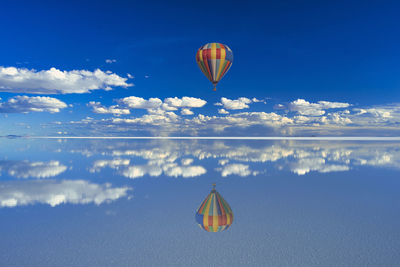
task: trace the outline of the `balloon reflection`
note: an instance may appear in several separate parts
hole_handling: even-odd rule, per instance
[[[205,230],[209,232],[220,232],[225,230],[229,228],[233,221],[233,213],[229,205],[223,198],[215,189],[215,184],[213,184],[213,188],[210,193],[202,203],[198,209],[196,213],[196,220],[200,227]]]

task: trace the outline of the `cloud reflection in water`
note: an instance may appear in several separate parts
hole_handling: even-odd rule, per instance
[[[85,180],[42,180],[38,181],[16,181],[0,182],[0,207],[12,207],[36,204],[47,204],[53,207],[63,204],[86,204],[93,203],[97,205],[110,202],[126,196],[131,188],[125,186],[123,187],[113,187],[108,183],[100,185],[89,182]]]
[[[54,160],[46,162],[42,162],[38,161],[32,162],[25,160],[0,160],[0,172],[5,171],[11,176],[19,178],[27,178],[31,177],[36,178],[47,178],[56,176],[66,171],[67,167],[59,162]]]
[[[86,141],[54,143],[50,141],[47,145],[57,146],[56,156],[52,155],[49,161],[7,160],[0,160],[0,172],[16,178],[50,178],[69,171],[66,165],[60,161],[67,153],[72,160],[68,164],[72,166],[78,164],[76,152],[85,156],[84,169],[95,175],[99,175],[107,168],[112,169],[116,175],[132,179],[146,176],[155,177],[179,177],[186,178],[199,177],[209,172],[216,172],[222,177],[235,177],[257,176],[272,171],[289,171],[298,175],[305,175],[312,172],[327,173],[331,172],[348,171],[357,166],[379,167],[400,169],[400,143],[370,142],[360,144],[353,142],[301,142],[297,141],[265,142],[205,141],[178,141],[174,140],[154,141],[123,141],[117,140],[107,141],[92,140]],[[115,200],[126,196],[131,188],[127,186],[113,187],[108,183],[101,185],[85,180],[46,180],[36,181],[5,181],[0,183],[0,207],[9,207],[39,203],[56,206],[62,203],[81,204],[93,203],[98,204]]]
[[[116,158],[111,160],[99,160],[94,162],[92,168],[90,168],[90,172],[99,172],[102,168],[109,167],[118,170],[120,174],[128,178],[137,178],[142,177],[146,175],[157,177],[163,174],[166,176],[175,177],[183,177],[185,178],[198,176],[206,173],[206,169],[201,166],[191,166],[187,158],[184,162],[182,162],[183,167],[174,162],[164,161],[163,159],[151,160],[145,165],[139,165],[131,164],[129,160]]]
[[[298,175],[304,175],[311,172],[327,173],[331,172],[348,171],[357,166],[368,166],[400,169],[400,143],[392,143],[370,142],[360,144],[353,142],[315,142],[311,141],[303,142],[255,142],[238,143],[226,141],[183,141],[166,140],[162,141],[137,142],[133,141],[122,142],[118,141],[110,142],[103,146],[98,141],[91,142],[90,150],[95,154],[100,154],[109,159],[95,160],[89,171],[97,172],[106,167],[114,168],[121,175],[130,178],[149,176],[157,177],[162,175],[176,177],[198,177],[212,170],[218,171],[222,177],[235,175],[243,177],[259,175],[266,172],[267,167],[277,170],[287,170]],[[206,160],[212,162],[212,164],[206,164]],[[262,163],[273,163],[271,166]],[[74,149],[74,153],[80,151]]]

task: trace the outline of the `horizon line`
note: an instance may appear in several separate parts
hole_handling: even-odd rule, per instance
[[[205,137],[197,136],[186,136],[182,137],[176,136],[167,137],[159,136],[132,136],[134,137],[126,136],[24,136],[20,138],[37,139],[153,139],[166,140],[171,139],[180,140],[178,139],[187,140],[311,140],[322,141],[327,140],[350,141],[400,141],[400,137],[373,137],[353,136],[355,137],[347,136],[340,136],[336,137],[332,136],[320,137],[287,137],[283,136],[265,137],[251,137],[241,136],[237,137],[231,136],[203,136]]]

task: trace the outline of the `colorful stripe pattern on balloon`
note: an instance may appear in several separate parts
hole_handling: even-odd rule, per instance
[[[233,54],[230,48],[224,44],[216,43],[209,43],[199,48],[196,54],[196,61],[201,70],[212,83],[216,85],[227,72],[231,66],[233,61]]]
[[[200,227],[205,230],[209,232],[219,232],[228,229],[231,225],[233,221],[233,213],[229,205],[215,189],[213,189],[197,210],[196,215],[196,220]]]

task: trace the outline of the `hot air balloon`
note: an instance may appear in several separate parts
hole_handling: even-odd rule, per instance
[[[214,86],[214,91],[216,91],[216,86],[223,76],[224,76],[231,66],[233,61],[233,54],[230,48],[226,45],[218,43],[209,43],[199,48],[196,54],[196,61],[201,70]]]
[[[215,189],[215,184],[213,184],[213,188],[210,193],[202,203],[198,209],[196,213],[196,220],[200,227],[205,230],[209,232],[218,232],[223,231],[229,228],[233,221],[233,213],[229,205]]]

